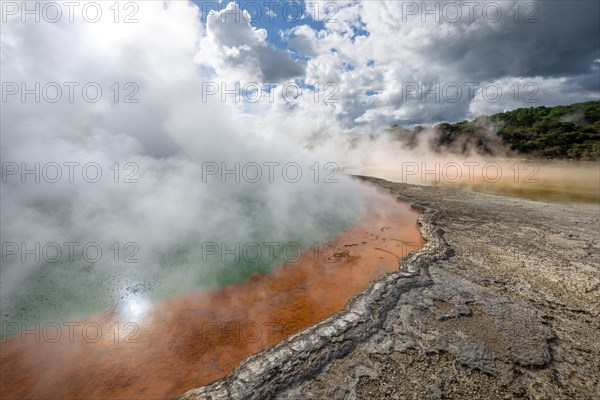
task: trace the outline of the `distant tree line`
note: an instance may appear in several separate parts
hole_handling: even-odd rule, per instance
[[[566,106],[523,108],[490,116],[481,116],[472,121],[464,121],[456,123],[442,123],[434,127],[433,134],[428,137],[430,147],[437,152],[450,152],[462,154],[473,152],[484,155],[498,155],[509,153],[541,158],[556,159],[600,160],[600,100]],[[418,127],[413,130],[408,130],[395,125],[390,132],[410,147],[416,146],[420,140],[419,135],[426,128]]]

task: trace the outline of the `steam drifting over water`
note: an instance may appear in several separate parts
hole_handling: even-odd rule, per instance
[[[279,115],[277,124],[268,124],[269,116],[253,117],[218,99],[202,100],[202,78],[193,60],[204,34],[196,6],[183,2],[140,2],[139,23],[126,25],[104,19],[96,23],[60,21],[54,24],[24,24],[12,17],[2,29],[2,69],[4,81],[23,82],[31,89],[39,82],[60,82],[65,96],[58,102],[13,101],[3,104],[2,132],[3,136],[2,229],[3,252],[1,298],[3,317],[11,321],[52,320],[78,313],[89,313],[134,297],[173,296],[193,289],[217,287],[243,279],[254,272],[265,272],[287,260],[281,251],[288,242],[305,248],[334,234],[360,217],[365,209],[357,185],[296,148],[285,112]],[[208,243],[231,249],[251,242],[262,245],[263,259],[242,267],[233,256],[221,257],[221,251],[203,260],[203,252],[215,253]],[[77,98],[69,103],[67,82],[82,83],[73,89],[76,97],[87,81],[102,89],[102,97],[95,103]],[[125,84],[135,82],[137,103],[116,102],[110,87],[117,81],[122,96],[132,93]]]

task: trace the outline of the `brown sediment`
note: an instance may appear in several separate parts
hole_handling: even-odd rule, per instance
[[[218,291],[192,294],[155,304],[152,309],[129,325],[115,309],[73,325],[71,336],[67,327],[62,326],[62,335],[55,344],[48,342],[56,336],[52,327],[41,333],[38,344],[33,333],[25,336],[18,334],[1,346],[1,398],[171,398],[226,376],[245,358],[272,346],[291,334],[325,319],[343,309],[350,298],[363,290],[375,277],[398,269],[398,257],[422,246],[423,242],[416,223],[419,213],[389,195],[374,193],[369,200],[369,212],[358,223],[334,237],[330,242],[303,252],[299,259],[289,263],[267,275],[255,275],[240,285],[232,285]],[[87,336],[94,339],[98,325],[103,331],[96,342],[84,341],[82,331],[86,328]]]

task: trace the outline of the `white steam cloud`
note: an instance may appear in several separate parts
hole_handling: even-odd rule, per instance
[[[219,270],[232,263],[220,263],[216,257],[202,263],[202,243],[226,243],[231,250],[238,243],[295,242],[304,247],[323,240],[356,219],[364,209],[354,183],[337,174],[338,183],[324,183],[326,160],[320,159],[318,179],[311,167],[316,160],[296,145],[301,140],[292,136],[309,127],[307,120],[294,120],[283,104],[273,104],[273,110],[260,111],[271,104],[257,104],[251,113],[214,96],[203,100],[203,82],[208,81],[197,60],[210,56],[214,66],[219,68],[218,53],[210,54],[211,46],[227,46],[215,36],[206,37],[198,8],[187,2],[139,2],[138,23],[114,23],[109,3],[101,3],[104,18],[91,24],[76,14],[74,23],[65,18],[55,23],[21,23],[20,15],[8,16],[2,32],[2,80],[30,90],[39,82],[42,99],[36,103],[35,94],[9,96],[3,105],[2,128],[2,231],[3,253],[1,295],[3,317],[19,321],[64,317],[75,310],[97,310],[100,305],[109,306],[128,296],[145,292],[172,295],[196,288],[223,284],[233,272]],[[240,66],[258,67],[270,57],[288,62],[288,72],[260,72],[278,79],[302,70],[282,51],[267,46],[257,32],[246,27],[239,31],[239,41],[248,40],[253,42]],[[207,165],[229,168],[260,165],[262,176],[257,183],[235,181],[235,176],[227,176],[225,185],[218,173],[207,176]],[[26,249],[34,249],[39,242],[38,256],[49,243],[57,243],[64,253],[60,263],[36,262],[34,254],[22,256]],[[104,253],[93,265],[80,258],[83,244],[96,243]],[[44,166],[59,164],[63,176],[54,184],[44,177]],[[93,183],[97,168],[88,171],[84,180],[81,167],[91,163],[101,169],[102,179]],[[35,183],[36,175],[20,175],[24,168],[33,168],[39,162],[41,181]],[[77,242],[73,263],[68,259],[69,242]],[[99,101],[91,102],[97,86],[103,90]],[[57,85],[63,96],[54,103],[43,100],[56,97]],[[123,264],[123,260],[132,253],[137,264]],[[81,92],[86,83],[94,83],[85,95]],[[254,179],[257,168],[245,171]],[[118,243],[119,253],[115,261],[114,243]],[[243,44],[231,44],[230,48],[245,48]],[[283,171],[284,166],[293,163],[296,167]],[[299,165],[302,178],[295,182]],[[122,101],[128,96],[136,104]],[[72,87],[73,101],[68,98]]]

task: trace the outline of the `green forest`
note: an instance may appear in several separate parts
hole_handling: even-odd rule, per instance
[[[482,154],[499,155],[507,150],[517,154],[538,158],[555,159],[600,160],[600,101],[590,101],[566,106],[522,108],[489,116],[481,116],[472,121],[464,121],[456,123],[442,123],[435,126],[435,134],[429,145],[435,150],[439,152],[449,151],[463,154],[472,151]],[[424,128],[418,127],[411,132],[398,126],[391,129],[398,138],[410,145]]]
[[[496,138],[490,138],[490,129],[495,132],[501,143],[516,153],[542,158],[555,159],[600,160],[600,100],[566,106],[521,108],[487,117],[479,117],[472,121],[464,121],[453,124],[443,123],[434,127],[439,134],[434,144],[444,147],[456,147],[457,142],[465,149],[467,144],[475,144],[480,153],[493,153]]]

